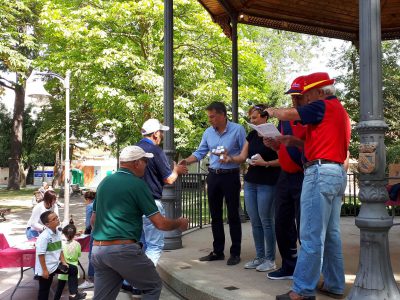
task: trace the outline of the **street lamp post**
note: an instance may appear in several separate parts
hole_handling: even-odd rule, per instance
[[[63,85],[65,89],[66,93],[66,108],[65,117],[66,121],[65,134],[65,161],[64,184],[64,216],[63,223],[64,225],[68,224],[69,220],[69,211],[70,189],[70,127],[70,81],[71,71],[67,69],[65,78],[56,73],[50,72],[35,72],[31,75],[36,76],[49,76],[58,79]],[[41,99],[44,97],[48,97],[50,94],[46,92],[43,87],[44,93],[32,93],[28,94],[28,96]]]

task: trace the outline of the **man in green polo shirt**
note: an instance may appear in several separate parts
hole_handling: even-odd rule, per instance
[[[121,151],[120,158],[120,169],[115,173],[103,179],[98,188],[93,209],[96,214],[93,235],[94,241],[92,255],[92,260],[95,270],[94,300],[105,300],[116,299],[124,278],[130,283],[142,291],[142,299],[159,299],[162,286],[161,280],[151,260],[143,253],[141,246],[136,242],[140,240],[142,229],[142,216],[144,215],[150,219],[157,229],[167,231],[176,229],[187,230],[188,220],[184,218],[174,219],[168,219],[160,214],[150,191],[147,185],[141,178],[144,174],[148,159],[153,157],[152,153],[147,153],[141,148],[137,146],[128,146]]]

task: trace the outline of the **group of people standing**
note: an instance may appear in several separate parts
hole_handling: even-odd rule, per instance
[[[263,104],[256,104],[249,109],[248,114],[251,123],[258,125],[265,123],[270,118],[277,118],[279,122],[278,129],[282,135],[275,137],[262,137],[254,129],[246,136],[242,126],[228,120],[225,104],[215,101],[206,108],[210,127],[205,130],[198,149],[191,155],[179,163],[185,166],[200,160],[211,151],[209,173],[207,180],[209,206],[212,218],[213,250],[199,261],[224,260],[225,237],[222,218],[223,198],[227,207],[229,228],[232,244],[227,265],[235,265],[240,263],[241,240],[241,225],[239,216],[240,182],[240,164],[247,160],[249,166],[244,178],[244,195],[246,208],[251,222],[256,255],[254,259],[244,264],[244,268],[263,272],[270,271],[267,276],[271,280],[293,279],[292,289],[288,293],[276,296],[276,300],[314,300],[316,291],[334,298],[343,298],[345,281],[340,231],[340,212],[342,199],[346,185],[346,174],[351,130],[349,116],[335,95],[334,80],[326,73],[318,72],[296,78],[287,92],[292,98],[293,108],[271,108]],[[282,258],[281,268],[276,269],[275,255],[275,240]],[[223,154],[213,149],[223,149]],[[323,282],[319,281],[322,272]]]
[[[293,279],[292,291],[276,296],[276,300],[288,300],[315,299],[316,290],[333,298],[342,298],[344,291],[344,271],[340,232],[340,207],[346,183],[346,162],[350,138],[350,122],[347,113],[335,95],[334,80],[325,72],[296,77],[287,93],[291,96],[293,108],[271,108],[263,104],[254,105],[248,111],[250,122],[255,125],[261,125],[273,117],[279,120],[278,129],[281,135],[276,137],[262,137],[254,130],[247,135],[243,126],[228,120],[226,106],[221,102],[213,102],[205,108],[211,126],[205,130],[198,148],[190,156],[171,166],[165,154],[159,146],[168,127],[153,119],[147,120],[142,127],[143,139],[133,146],[124,147],[119,156],[120,166],[119,170],[101,181],[93,204],[92,223],[93,248],[90,261],[94,268],[94,299],[115,299],[123,281],[140,290],[143,299],[158,299],[161,291],[161,280],[155,268],[164,246],[164,231],[179,229],[185,231],[189,221],[185,218],[171,219],[165,217],[161,199],[163,186],[174,182],[180,174],[187,174],[187,166],[200,160],[211,152],[207,180],[208,201],[212,220],[213,250],[198,260],[205,262],[225,259],[225,236],[223,222],[223,202],[225,198],[228,215],[229,230],[232,243],[227,265],[240,264],[242,232],[239,213],[241,184],[240,177],[240,163],[248,162],[248,170],[244,177],[244,194],[246,209],[250,218],[255,248],[255,258],[244,264],[244,268],[267,272],[267,277],[272,280]],[[275,253],[276,242],[282,258],[282,265],[277,269]],[[54,201],[44,199],[42,211],[54,206]],[[28,230],[37,228],[35,223],[30,221]],[[318,282],[322,273],[324,282]]]

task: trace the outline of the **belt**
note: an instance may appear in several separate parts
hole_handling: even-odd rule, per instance
[[[316,159],[318,160],[313,160],[305,163],[303,164],[303,168],[306,169],[311,166],[318,164],[332,164],[343,165],[343,164],[338,162],[322,159]]]
[[[136,240],[116,240],[100,241],[94,240],[93,243],[94,246],[104,246],[117,245],[132,244],[136,243]]]
[[[208,168],[208,171],[213,174],[230,174],[239,173],[240,169],[239,168],[227,169],[216,169]]]

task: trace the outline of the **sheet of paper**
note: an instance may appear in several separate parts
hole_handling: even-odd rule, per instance
[[[264,137],[268,137],[273,138],[277,136],[280,136],[281,134],[277,129],[274,124],[270,123],[266,123],[258,125],[254,125],[250,123],[247,124],[253,129],[257,131],[260,135]]]

